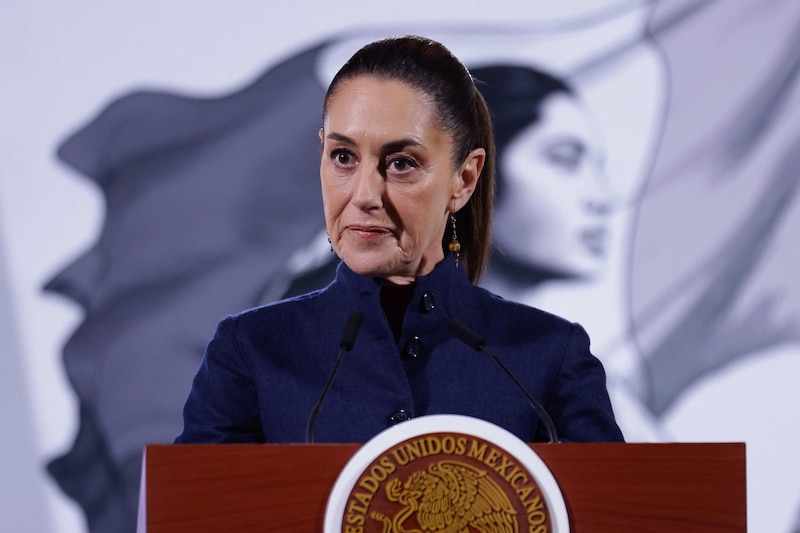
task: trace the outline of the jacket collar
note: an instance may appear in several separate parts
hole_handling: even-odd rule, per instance
[[[433,295],[437,305],[442,305],[443,309],[452,311],[458,308],[459,302],[469,288],[473,286],[469,280],[464,265],[456,262],[452,254],[448,254],[434,269],[430,274],[416,278],[414,293],[411,300],[411,305],[421,301],[425,295]],[[337,276],[332,289],[344,292],[343,297],[355,297],[362,301],[366,300],[373,304],[379,302],[380,291],[383,280],[378,278],[372,278],[355,273],[342,261],[337,268]]]

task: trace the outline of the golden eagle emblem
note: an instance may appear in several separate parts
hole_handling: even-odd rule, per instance
[[[371,513],[371,518],[383,523],[383,533],[421,533],[425,532],[464,533],[475,531],[483,533],[518,533],[517,513],[506,494],[486,472],[459,461],[444,460],[429,465],[426,470],[414,472],[404,485],[396,477],[386,484],[387,499],[405,506],[391,518],[377,512]],[[415,514],[419,529],[405,529],[404,523]]]

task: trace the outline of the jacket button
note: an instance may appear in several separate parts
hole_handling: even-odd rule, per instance
[[[422,355],[424,350],[424,346],[422,342],[418,336],[413,336],[407,340],[404,346],[403,354],[403,358],[408,360],[412,360],[416,359]]]
[[[432,312],[435,308],[435,299],[433,293],[429,292],[425,292],[422,297],[420,303],[420,311],[425,314]]]
[[[393,426],[397,424],[412,419],[411,415],[404,409],[399,409],[390,415],[387,420],[387,426]]]

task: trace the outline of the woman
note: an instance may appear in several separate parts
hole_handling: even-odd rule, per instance
[[[613,314],[623,306],[605,305],[602,316],[584,303],[603,298],[603,280],[599,279],[616,250],[609,250],[609,229],[614,197],[604,169],[606,152],[599,126],[590,111],[576,92],[562,80],[542,71],[520,65],[491,65],[471,70],[493,115],[498,162],[493,241],[495,249],[481,286],[499,295],[536,307],[557,308],[566,315],[579,314],[597,343],[596,330],[606,335],[626,325],[623,317]],[[608,389],[620,424],[627,438],[634,437],[638,440],[663,440],[663,432],[638,398],[630,383],[641,383],[643,369],[640,358],[624,336],[620,339],[613,336],[595,350],[608,369]]]
[[[499,65],[472,69],[473,76],[482,82],[479,86],[493,115],[498,157],[498,189],[495,204],[494,243],[500,253],[493,255],[486,286],[494,290],[523,290],[550,279],[584,279],[596,276],[604,266],[607,254],[608,220],[612,199],[603,170],[605,154],[600,131],[592,116],[568,85],[556,78],[528,67]]]
[[[487,107],[467,70],[441,44],[415,36],[377,41],[359,50],[334,78],[324,99],[320,172],[326,225],[332,248],[342,260],[335,281],[325,289],[223,318],[207,350],[184,410],[184,430],[176,442],[304,442],[308,419],[330,372],[347,316],[355,310],[364,315],[364,324],[327,397],[315,430],[318,442],[364,442],[391,424],[425,414],[454,413],[481,418],[500,425],[528,442],[544,438],[544,429],[525,398],[493,361],[456,340],[448,331],[448,322],[455,318],[485,337],[488,346],[496,346],[508,367],[534,396],[544,404],[564,440],[621,440],[622,436],[614,420],[600,362],[590,354],[584,330],[555,316],[504,300],[476,287],[487,261],[490,240],[494,161],[492,127]]]

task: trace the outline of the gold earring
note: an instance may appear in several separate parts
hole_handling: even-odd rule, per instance
[[[461,245],[457,238],[456,220],[455,216],[451,214],[450,216],[452,228],[452,237],[451,241],[448,246],[449,250],[455,255],[456,268],[458,268],[460,256]]]

